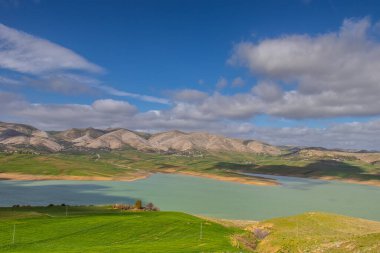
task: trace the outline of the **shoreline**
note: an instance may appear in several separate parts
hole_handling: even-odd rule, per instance
[[[329,181],[335,181],[347,183],[380,187],[380,180],[372,180],[364,181],[356,179],[343,179],[330,176],[313,177],[288,176],[276,174],[262,174],[262,177],[256,176],[241,177],[235,176],[227,176],[191,171],[181,171],[169,169],[164,170],[160,170],[132,175],[108,177],[102,176],[82,176],[60,175],[39,175],[4,172],[5,173],[0,172],[0,181],[5,180],[27,181],[62,180],[85,181],[117,181],[130,182],[147,178],[155,173],[174,174],[192,176],[196,177],[212,179],[220,181],[237,183],[249,185],[264,186],[277,186],[282,185],[276,179],[266,178],[265,175],[272,176],[279,176],[292,177],[304,179],[315,179]]]
[[[37,180],[35,181],[54,180],[62,180],[85,181],[124,181],[129,182],[147,178],[151,175],[149,174],[150,173],[133,176],[106,177],[104,176],[81,176],[59,175],[37,175],[29,174],[13,173],[9,173],[5,172],[7,173],[0,173],[0,181],[4,180],[27,181],[32,181]]]
[[[330,176],[321,176],[323,177],[313,178],[311,179],[316,179],[330,181],[337,181],[347,183],[356,184],[373,186],[380,187],[380,180],[370,180],[364,181],[357,179],[342,179]]]
[[[269,178],[251,177],[253,178],[247,177],[239,177],[218,175],[207,173],[196,172],[190,171],[176,171],[172,172],[164,172],[162,173],[176,174],[192,176],[211,179],[217,180],[219,181],[232,182],[249,185],[266,186],[275,186],[282,185],[276,180],[274,180]]]
[[[309,177],[303,177],[299,175],[294,175],[272,174],[268,174],[252,173],[262,175],[264,179],[266,177],[264,176],[269,176],[288,177],[304,179],[310,179],[328,181],[334,181],[346,183],[373,186],[380,187],[380,180],[363,180],[351,178],[347,178],[345,179],[332,176]],[[248,172],[243,172],[240,174],[244,175]]]
[[[218,175],[207,173],[202,173],[190,171],[176,171],[168,169],[166,170],[143,173],[135,176],[119,176],[115,177],[93,176],[81,176],[59,175],[35,175],[31,174],[11,173],[0,173],[0,181],[5,180],[28,181],[61,180],[86,181],[119,181],[130,182],[147,178],[154,173],[173,174],[192,176],[211,179],[227,182],[233,182],[237,183],[250,185],[269,186],[273,186],[280,185],[276,180],[254,177],[253,176],[251,180],[249,177],[233,177]]]

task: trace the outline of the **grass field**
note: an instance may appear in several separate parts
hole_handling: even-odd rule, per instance
[[[69,207],[68,216],[65,216],[65,207],[48,207],[40,208],[35,207],[31,208],[0,208],[0,252],[126,252],[247,252],[231,245],[231,239],[232,235],[248,233],[237,228],[227,227],[186,214],[173,212],[130,212],[115,210],[104,207]],[[15,239],[13,244],[13,231],[15,225]],[[202,223],[202,237],[200,234]]]
[[[375,253],[380,252],[380,223],[372,221],[326,213],[307,213],[289,217],[277,218],[259,222],[230,221],[214,219],[204,219],[177,212],[136,212],[115,210],[108,207],[68,207],[68,216],[66,216],[66,207],[62,206],[48,207],[0,208],[0,252],[247,252],[270,253],[279,252],[283,253],[304,252],[364,252]],[[264,237],[258,236],[257,231],[266,232]],[[13,230],[15,236],[13,241]]]
[[[180,171],[188,171],[235,177],[244,177],[235,172],[241,171],[255,173],[313,178],[330,177],[338,179],[350,179],[362,181],[370,180],[380,182],[380,165],[367,163],[357,160],[338,161],[334,160],[315,160],[296,157],[286,157],[259,155],[240,153],[206,153],[201,157],[146,153],[133,150],[121,150],[109,152],[100,152],[92,154],[84,153],[75,153],[43,154],[39,155],[33,154],[10,154],[0,153],[0,172],[7,172],[37,175],[78,176],[123,177],[132,177],[151,172]]]
[[[355,218],[331,214],[321,213],[306,213],[300,215],[282,218],[278,218],[260,222],[257,227],[270,231],[269,235],[258,244],[257,251],[265,253],[274,252],[292,253],[293,252],[338,252],[342,253],[349,252],[359,252],[376,253],[380,252],[380,222],[371,221]]]

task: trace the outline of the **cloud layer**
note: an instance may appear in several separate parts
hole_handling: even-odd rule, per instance
[[[6,118],[11,115],[14,121],[31,124],[40,128],[47,129],[61,130],[73,127],[87,127],[91,126],[103,128],[112,127],[121,127],[150,132],[178,129],[186,131],[206,131],[246,139],[256,139],[279,145],[318,146],[333,148],[343,148],[380,150],[380,119],[367,122],[356,122],[336,124],[325,128],[291,127],[258,127],[252,124],[237,121],[219,120],[210,119],[201,115],[187,115],[177,107],[169,110],[140,112],[132,105],[124,101],[108,99],[97,100],[88,105],[84,104],[37,104],[29,103],[20,96],[15,94],[0,92],[0,105],[1,109],[0,118]]]

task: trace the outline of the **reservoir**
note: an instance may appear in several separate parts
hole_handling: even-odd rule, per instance
[[[38,205],[59,204],[63,203],[71,205],[94,205],[120,203],[134,203],[135,199],[140,199],[144,202],[152,202],[162,210],[180,211],[195,214],[221,218],[232,219],[262,220],[275,217],[293,215],[310,211],[316,211],[329,212],[380,221],[380,187],[346,183],[340,182],[290,177],[259,175],[265,177],[274,178],[280,182],[281,186],[263,186],[247,185],[191,176],[157,173],[148,178],[130,182],[108,181],[20,181],[6,180],[0,181],[0,206],[9,206],[17,204],[24,205]]]

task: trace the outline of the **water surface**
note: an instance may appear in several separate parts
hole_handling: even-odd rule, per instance
[[[246,185],[230,182],[225,182],[190,176],[170,174],[156,174],[146,179],[131,182],[95,181],[0,181],[0,206],[8,206],[16,204],[45,205],[52,203],[57,204],[64,203],[72,205],[126,203],[132,203],[138,198],[146,202],[152,202],[164,210],[172,210],[223,218],[260,220],[274,217],[292,215],[308,211],[321,211],[330,212],[380,221],[380,187],[345,183],[340,182],[277,176],[264,176],[277,179],[282,185],[278,186],[262,186]]]

